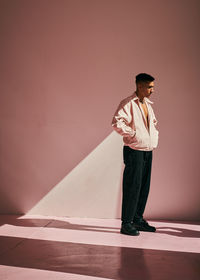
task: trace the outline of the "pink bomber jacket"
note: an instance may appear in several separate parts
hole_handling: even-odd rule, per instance
[[[147,122],[145,117],[144,112],[137,96],[135,92],[130,96],[121,101],[115,113],[112,121],[112,125],[114,129],[118,133],[123,136],[124,145],[126,145],[133,149],[137,150],[146,151],[150,151],[156,148],[158,144],[158,136],[159,132],[156,128],[157,122],[151,104],[154,103],[145,97],[144,100],[147,106],[148,112],[149,129],[148,130]]]

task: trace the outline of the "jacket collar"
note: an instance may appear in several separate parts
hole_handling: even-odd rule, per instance
[[[134,92],[133,95],[133,100],[139,100],[138,95],[137,97],[136,92]],[[153,104],[153,102],[148,99],[150,98],[144,97],[145,101],[148,103]]]

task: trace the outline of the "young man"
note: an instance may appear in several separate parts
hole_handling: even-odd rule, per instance
[[[148,99],[154,90],[154,78],[150,75],[145,73],[141,73],[136,76],[136,90],[133,94],[122,101],[113,117],[112,125],[116,132],[123,136],[124,146],[123,151],[123,155],[125,167],[123,175],[123,186],[122,211],[121,221],[122,219],[121,233],[131,235],[139,235],[139,231],[146,231],[155,232],[156,228],[150,225],[143,219],[143,215],[145,208],[149,192],[152,161],[152,150],[156,148],[158,143],[158,131],[155,127],[157,123],[151,104],[153,103]]]

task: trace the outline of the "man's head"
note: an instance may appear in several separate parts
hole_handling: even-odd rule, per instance
[[[143,100],[144,97],[148,97],[153,93],[154,89],[154,82],[155,78],[150,75],[145,73],[141,73],[136,76],[136,92],[139,98]]]

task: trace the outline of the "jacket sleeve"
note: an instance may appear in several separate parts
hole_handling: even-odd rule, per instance
[[[133,123],[133,115],[131,111],[131,104],[129,101],[127,104],[123,105],[122,101],[116,111],[112,120],[112,126],[114,130],[122,136],[125,137],[132,137],[135,135],[135,131],[133,129],[131,124]]]

